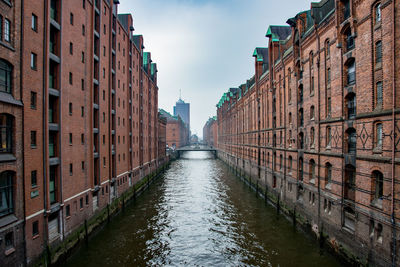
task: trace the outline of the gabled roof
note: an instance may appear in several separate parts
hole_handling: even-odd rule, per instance
[[[268,29],[266,35],[266,37],[272,38],[272,42],[273,41],[285,40],[291,33],[291,28],[290,26],[278,25],[270,25]]]

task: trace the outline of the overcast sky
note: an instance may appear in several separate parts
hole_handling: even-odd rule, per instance
[[[202,137],[202,129],[208,118],[216,115],[216,105],[223,93],[231,87],[237,87],[254,75],[254,59],[252,55],[255,47],[267,47],[267,41],[265,34],[269,25],[287,25],[285,20],[294,16],[301,11],[309,9],[312,0],[166,0],[120,0],[119,13],[132,13],[134,21],[135,34],[143,34],[145,50],[151,52],[152,60],[158,65],[159,107],[172,113],[175,103],[179,97],[179,90],[182,90],[182,99],[191,105],[191,131]]]

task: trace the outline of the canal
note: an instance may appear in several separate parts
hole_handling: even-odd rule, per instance
[[[226,165],[219,160],[215,160],[212,154],[207,152],[185,152],[180,159],[172,163],[169,170],[159,179],[147,191],[115,218],[97,235],[90,241],[88,246],[83,246],[67,262],[67,266],[224,266],[340,266],[333,256],[319,249],[317,242],[300,231],[296,231],[286,218],[277,215],[275,209],[266,205],[241,181],[231,173]]]

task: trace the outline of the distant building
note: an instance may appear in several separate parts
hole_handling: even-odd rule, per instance
[[[190,103],[185,103],[180,97],[179,99],[176,103],[176,106],[174,106],[174,116],[180,116],[181,118],[187,126],[187,127],[190,131]]]
[[[218,130],[217,125],[218,127],[217,121],[217,117],[215,116],[211,118],[210,118],[204,126],[203,129],[203,142],[207,145],[211,147],[217,147],[218,134]]]
[[[172,115],[168,112],[162,109],[159,110],[160,116],[161,116],[165,117],[167,121],[166,130],[166,143],[168,147],[176,149],[185,146],[189,143],[189,129],[180,116],[174,116]]]

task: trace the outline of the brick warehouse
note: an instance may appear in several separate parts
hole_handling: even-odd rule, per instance
[[[367,264],[400,266],[400,173],[400,110],[399,67],[394,59],[399,58],[400,32],[397,23],[399,16],[400,1],[390,0],[323,0],[311,5],[311,9],[299,13],[294,17],[287,20],[288,26],[270,26],[267,32],[268,48],[256,48],[253,55],[255,59],[255,75],[244,84],[225,93],[217,106],[218,138],[219,156],[241,174],[247,177],[255,186],[270,194],[274,200],[279,199],[291,214],[295,214],[319,236],[323,236],[337,252],[353,256],[352,260]]]
[[[0,194],[0,264],[8,266],[33,263],[47,248],[59,244],[85,221],[91,218],[144,177],[156,171],[160,165],[166,162],[165,151],[158,146],[165,144],[165,121],[158,116],[157,65],[152,62],[150,52],[144,52],[144,41],[142,36],[133,34],[133,21],[130,14],[117,14],[119,0],[48,0],[44,1],[24,0],[0,0],[0,99],[1,113]],[[164,136],[162,141],[158,139],[159,134]]]
[[[172,115],[168,112],[162,109],[160,109],[160,116],[162,116],[166,121],[166,145],[170,148],[180,148],[185,146],[188,145],[189,141],[189,129],[187,124],[182,120],[180,116],[174,116]]]
[[[217,119],[215,115],[214,117],[210,118],[204,126],[203,129],[203,143],[211,147],[215,147],[217,146],[218,134],[218,128]]]

